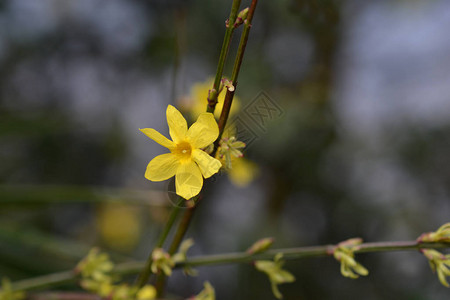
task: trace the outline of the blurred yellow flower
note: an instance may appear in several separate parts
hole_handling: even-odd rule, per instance
[[[222,158],[220,148],[217,153],[217,157],[221,162],[224,168],[228,174],[229,178],[233,184],[239,187],[244,187],[251,183],[251,182],[258,174],[258,166],[253,162],[249,160],[242,156],[236,155],[222,155]],[[230,139],[234,138],[236,130],[233,128],[228,127],[223,134],[223,139]],[[230,161],[227,162],[227,156]]]
[[[112,204],[106,204],[100,207],[96,221],[97,223],[97,227],[102,238],[107,245],[117,250],[124,251],[130,251],[136,246],[139,241],[141,230],[140,215],[138,209],[122,204],[114,203]]]
[[[14,291],[11,284],[10,280],[7,278],[3,278],[2,281],[0,292],[0,300],[20,300],[25,299],[25,293],[21,291]]]
[[[203,177],[208,178],[219,171],[222,165],[219,161],[200,149],[207,147],[217,139],[219,132],[218,126],[216,121],[211,113],[201,113],[195,123],[188,129],[186,121],[179,111],[173,106],[169,105],[166,112],[170,135],[173,141],[171,141],[155,130],[151,128],[139,129],[146,135],[161,145],[169,149],[171,152],[157,156],[148,164],[145,176],[148,180],[155,181],[163,181],[175,176],[175,181],[176,193],[185,199],[189,199],[199,194],[203,184]]]
[[[258,172],[258,166],[253,162],[243,157],[241,158],[232,158],[232,167],[227,169],[228,175],[232,183],[240,187],[245,187],[257,176]]]
[[[156,298],[156,290],[154,286],[150,285],[145,285],[144,287],[139,290],[136,296],[137,299],[140,300],[151,300]]]
[[[214,80],[215,79],[211,78],[206,81],[194,84],[191,89],[190,96],[183,98],[180,102],[182,108],[188,111],[193,119],[197,118],[200,114],[206,111],[208,94],[210,89],[213,87]],[[222,110],[225,97],[225,90],[219,94],[217,101],[218,100],[214,114],[216,118],[219,118]],[[237,113],[240,108],[240,102],[239,98],[235,94],[230,112],[230,117],[236,113]]]

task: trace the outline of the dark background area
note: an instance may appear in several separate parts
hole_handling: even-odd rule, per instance
[[[274,236],[277,248],[336,243],[355,236],[368,241],[414,240],[423,232],[435,230],[450,217],[450,37],[450,1],[405,1],[259,0],[237,90],[242,105],[241,116],[264,95],[279,108],[279,114],[265,119],[263,125],[243,117],[255,140],[246,148],[245,156],[259,166],[259,174],[246,188],[233,185],[226,176],[219,176],[210,185],[187,236],[195,239],[192,255],[242,251],[261,237]],[[179,106],[195,84],[214,76],[231,1],[29,0],[0,1],[0,276],[16,280],[71,268],[95,245],[110,253],[115,262],[146,258],[171,206],[167,192],[167,182],[153,183],[143,178],[147,162],[165,150],[139,132],[139,128],[152,127],[168,136],[165,110],[168,104]],[[296,283],[280,286],[286,299],[448,299],[448,294],[419,252],[363,254],[356,258],[369,269],[370,276],[353,280],[341,276],[338,263],[331,258],[316,258],[287,263],[285,267],[297,277]],[[217,299],[273,299],[267,278],[250,265],[199,267],[200,276],[186,279],[178,270],[169,281],[169,292],[186,297],[198,293],[206,279],[216,288]],[[230,58],[236,53],[239,29],[233,42]],[[230,76],[232,64],[230,60],[225,71]]]

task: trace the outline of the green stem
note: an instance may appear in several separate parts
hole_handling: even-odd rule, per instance
[[[253,255],[246,252],[229,253],[194,257],[176,265],[175,268],[181,268],[187,266],[192,267],[238,263],[248,263],[257,260],[270,260],[274,258],[276,254],[282,253],[285,260],[294,260],[313,257],[327,256],[335,245],[326,245],[322,246],[303,247],[282,249],[273,249],[260,254]],[[420,243],[416,241],[401,241],[397,242],[388,242],[366,243],[359,245],[355,253],[368,253],[417,250],[424,249],[435,249],[450,248],[450,242],[444,243]],[[23,291],[57,286],[66,283],[75,281],[78,277],[73,271],[66,271],[19,281],[13,283],[14,290],[19,290]],[[117,265],[113,272],[118,275],[129,275],[139,273],[145,264],[144,262],[128,262]]]
[[[103,298],[98,295],[84,292],[64,292],[60,291],[62,292],[53,292],[37,293],[26,297],[26,300],[50,300],[48,299],[55,300],[103,300],[101,299]]]
[[[155,246],[153,249],[162,247],[180,211],[180,207],[185,200],[181,197],[179,197],[177,205],[173,207],[171,212],[162,232],[161,233]],[[143,287],[148,281],[152,272],[151,269],[152,260],[152,256],[153,250],[149,254],[144,268],[137,279],[137,283],[138,287]]]
[[[23,280],[15,282],[13,285],[14,291],[24,291],[38,289],[48,288],[61,285],[75,281],[79,276],[72,270],[68,270],[70,271],[66,271],[50,274],[37,277]]]
[[[224,38],[220,55],[213,87],[208,96],[207,112],[214,113],[215,107],[217,103],[217,98],[224,67],[228,52],[233,32],[236,27],[233,26],[236,20],[241,0],[233,0],[232,6],[231,10],[230,15],[227,21],[227,26]]]
[[[26,205],[42,205],[58,203],[59,204],[82,203],[114,203],[138,205],[153,206],[166,206],[166,202],[156,200],[166,191],[158,190],[143,190],[116,188],[93,186],[59,185],[18,185],[0,184],[0,206],[4,209],[4,206],[14,206],[18,208],[27,207]]]
[[[178,248],[186,233],[193,216],[196,206],[188,209],[184,214],[183,218],[180,223],[168,251],[169,254],[172,255],[178,250]],[[166,279],[167,278],[164,273],[161,272],[158,276],[155,285],[157,293],[157,297],[160,298],[163,296]],[[201,196],[199,196],[199,200],[201,200]]]
[[[238,50],[234,64],[231,80],[234,88],[231,92],[228,88],[227,90],[221,114],[218,123],[219,131],[219,135],[217,141],[216,139],[214,150],[212,155],[214,156],[216,152],[223,133],[225,129],[226,123],[228,119],[237,84],[237,81],[242,63],[252,23],[253,16],[255,11],[258,0],[252,0],[251,6],[250,6],[247,17],[244,23],[244,28],[241,37]]]

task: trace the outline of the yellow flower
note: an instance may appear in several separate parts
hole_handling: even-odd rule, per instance
[[[10,281],[8,278],[3,278],[2,281],[0,292],[0,300],[20,300],[25,298],[25,293],[21,291],[14,291]]]
[[[201,149],[206,147],[212,143],[217,139],[219,133],[218,126],[214,117],[211,113],[201,113],[195,123],[188,129],[186,121],[179,111],[173,106],[169,105],[166,112],[170,135],[173,141],[171,141],[155,130],[151,128],[139,129],[146,135],[161,145],[169,149],[170,153],[160,155],[151,160],[146,169],[145,176],[148,180],[155,181],[163,181],[175,176],[176,193],[185,199],[189,199],[199,194],[203,184],[203,177],[208,178],[219,171],[222,163],[209,155]]]
[[[245,187],[257,176],[258,172],[258,168],[256,164],[249,160],[242,157],[243,158],[238,158],[232,159],[232,168],[228,169],[227,170],[230,179],[233,184],[239,187]]]

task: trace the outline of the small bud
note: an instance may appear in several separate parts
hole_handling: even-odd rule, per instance
[[[235,22],[234,27],[236,28],[242,24],[243,24],[246,19],[247,19],[249,9],[248,7],[239,12],[239,13]]]
[[[417,240],[417,241],[421,243],[432,242],[450,242],[450,223],[447,223],[443,225],[435,232],[430,232],[422,234]]]
[[[212,285],[208,282],[208,281],[204,283],[204,289],[197,295],[190,298],[188,299],[191,300],[215,300],[215,291]]]
[[[208,96],[207,101],[208,99],[208,105],[210,106],[214,106],[217,102],[217,98],[218,94],[217,90],[216,90],[213,88],[208,91]]]
[[[270,281],[272,289],[274,296],[278,299],[282,299],[282,295],[278,288],[278,284],[287,283],[295,281],[295,277],[289,272],[281,268],[285,262],[282,259],[282,253],[279,253],[275,256],[274,261],[265,261],[267,260],[256,261],[255,264],[256,269],[262,272],[266,273]]]
[[[175,263],[168,253],[167,253],[161,248],[157,248],[153,251],[152,255],[153,263],[152,261],[151,268],[152,272],[156,274],[159,270],[163,272],[165,275],[170,276],[172,273],[172,269],[175,265]]]
[[[245,143],[235,140],[237,139],[233,136],[229,138],[222,138],[219,144],[220,145],[218,150],[219,158],[224,161],[225,166],[228,170],[232,168],[232,162],[233,158],[231,157],[239,158],[243,157],[243,152],[242,154],[241,149],[245,147]]]
[[[261,253],[265,251],[269,248],[271,247],[274,242],[274,238],[270,238],[272,237],[268,238],[264,238],[257,241],[246,251],[247,253],[254,254]]]
[[[220,92],[224,86],[225,87],[231,92],[233,92],[235,89],[234,85],[232,83],[229,79],[225,78],[224,77],[221,81],[221,87]]]
[[[75,273],[81,273],[83,278],[91,278],[97,281],[101,281],[109,277],[109,272],[113,269],[114,265],[109,259],[108,254],[99,252],[101,251],[97,248],[92,248],[86,257],[79,262],[75,268]]]
[[[183,241],[180,246],[180,250],[175,254],[173,256],[173,261],[176,263],[182,262],[186,260],[187,256],[187,252],[194,244],[194,240],[190,238]]]
[[[437,272],[438,278],[442,285],[446,287],[450,287],[446,277],[450,276],[450,254],[445,255],[433,249],[422,249],[420,250],[423,254],[428,260],[431,268],[433,272]]]
[[[342,264],[340,269],[342,276],[350,278],[355,279],[360,276],[368,276],[368,270],[354,259],[354,251],[359,250],[359,245],[363,242],[361,238],[353,238],[342,242],[338,244],[329,251],[329,254],[334,256],[334,258]]]

